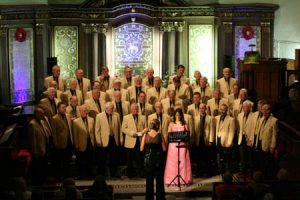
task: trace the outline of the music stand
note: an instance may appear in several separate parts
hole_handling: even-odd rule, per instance
[[[181,190],[181,185],[180,181],[182,180],[184,185],[187,185],[186,181],[184,180],[180,174],[180,162],[181,164],[180,157],[180,148],[186,148],[186,146],[184,145],[180,145],[181,142],[189,142],[189,135],[190,137],[189,131],[181,131],[177,132],[173,132],[168,134],[168,143],[177,143],[177,146],[176,146],[178,150],[177,153],[178,153],[177,166],[177,174],[168,185],[168,187],[173,183],[178,186],[180,192]],[[178,183],[176,184],[175,180],[177,179]]]

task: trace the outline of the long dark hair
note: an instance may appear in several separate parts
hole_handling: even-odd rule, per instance
[[[179,113],[180,117],[180,121],[182,125],[185,125],[186,123],[184,119],[184,115],[182,109],[180,108],[176,108],[178,109],[175,109],[173,117],[174,124],[176,120],[176,113]]]

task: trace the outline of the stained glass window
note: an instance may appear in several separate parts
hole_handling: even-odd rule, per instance
[[[121,75],[124,68],[124,66],[128,65],[132,67],[135,74],[140,74],[144,71],[149,67],[152,67],[152,63],[153,61],[152,56],[153,56],[152,52],[153,34],[152,28],[142,24],[138,23],[129,23],[120,26],[114,29],[113,28],[114,40],[114,54],[115,72],[119,73],[119,77]]]
[[[11,103],[14,104],[22,103],[32,101],[34,100],[34,74],[33,39],[33,28],[23,28],[26,32],[26,41],[20,42],[15,39],[15,33],[17,29],[13,28],[9,30],[9,55],[10,63],[9,61],[10,69],[10,91]]]
[[[189,25],[189,76],[190,80],[194,80],[194,71],[198,70],[201,72],[202,76],[206,76],[210,85],[212,85],[214,81],[214,59],[213,55],[214,50],[213,39],[213,25]]]
[[[57,57],[58,64],[61,68],[61,75],[67,79],[68,80],[69,80],[74,77],[75,70],[78,68],[78,27],[76,26],[55,26],[54,28],[55,42],[55,57]]]

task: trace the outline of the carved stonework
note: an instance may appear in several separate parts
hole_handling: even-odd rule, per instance
[[[225,33],[232,33],[232,22],[223,22],[223,25]]]
[[[185,24],[184,20],[182,23],[182,21],[178,22],[179,21],[167,22],[164,21],[159,23],[159,30],[165,32],[169,32],[174,31],[183,32]]]
[[[37,35],[42,35],[44,31],[44,24],[36,24],[35,27],[35,31]]]
[[[105,34],[107,31],[107,24],[100,24],[94,23],[88,24],[82,23],[83,29],[84,27],[84,31],[86,34],[95,33],[101,33]]]
[[[261,22],[261,26],[262,32],[270,32],[270,22]]]
[[[7,36],[8,30],[8,25],[0,25],[0,36]]]
[[[47,13],[36,13],[35,15],[35,19],[48,19],[49,18],[49,14]]]

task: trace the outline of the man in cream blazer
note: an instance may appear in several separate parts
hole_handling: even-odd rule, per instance
[[[67,95],[69,105],[70,103],[70,101],[69,101],[72,96],[76,96],[78,100],[78,105],[82,105],[83,103],[83,98],[81,90],[77,89],[77,80],[75,79],[73,79],[70,81],[69,88],[64,94]]]
[[[168,93],[168,97],[162,100],[161,102],[163,106],[163,112],[164,114],[168,114],[169,116],[173,116],[174,109],[175,105],[181,105],[182,108],[183,106],[183,101],[181,99],[175,98],[176,94],[175,90],[169,90]]]
[[[188,77],[184,75],[185,70],[185,66],[181,65],[178,65],[177,67],[177,71],[176,75],[170,76],[169,81],[169,85],[174,83],[173,82],[174,77],[178,77],[180,80],[182,84],[190,85],[189,84],[189,79]]]
[[[129,96],[129,99],[130,103],[138,103],[139,99],[139,95],[142,91],[146,92],[148,88],[145,84],[145,86],[142,85],[142,78],[140,76],[136,76],[134,79],[135,84],[133,85],[135,86],[131,86],[127,88]]]
[[[159,102],[156,102],[154,107],[156,112],[148,116],[148,129],[151,123],[154,119],[158,119],[160,122],[160,130],[159,130],[163,136],[165,141],[168,142],[168,128],[170,121],[170,117],[162,112],[163,108],[162,107],[162,103],[158,101]]]
[[[261,170],[267,178],[271,178],[275,176],[276,166],[276,164],[274,158],[274,153],[276,148],[278,131],[277,118],[271,115],[271,108],[270,104],[264,104],[262,108],[263,116],[263,117],[260,122],[258,135],[256,139],[256,148],[258,152],[258,160],[259,170]]]
[[[99,173],[106,175],[105,174],[105,166],[109,167],[110,172],[110,176],[112,177],[116,176],[118,161],[119,160],[117,152],[117,148],[119,145],[123,145],[123,139],[121,131],[121,124],[120,119],[118,113],[114,112],[114,106],[112,102],[107,102],[105,105],[105,111],[99,113],[96,117],[95,131],[96,141],[97,146],[101,148],[103,157],[97,157]]]
[[[126,66],[124,69],[124,74],[122,78],[121,79],[121,85],[123,89],[126,89],[131,86],[134,86],[134,82],[133,77],[132,68],[130,66]]]
[[[173,84],[171,84],[168,86],[168,90],[175,90],[176,92],[176,98],[179,98],[183,100],[186,99],[190,99],[191,95],[189,86],[186,84],[181,84],[180,78],[176,77],[174,77],[173,82]]]
[[[254,110],[253,109],[253,107],[254,103],[251,101],[247,99],[247,90],[244,88],[242,88],[239,93],[239,98],[233,101],[232,110],[232,116],[236,119],[238,115],[238,114],[242,112],[243,102],[248,102],[248,103],[250,106],[250,111]]]
[[[90,80],[84,77],[84,74],[83,69],[77,69],[75,72],[76,78],[78,82],[77,86],[77,90],[78,89],[82,91],[83,99],[87,98],[86,97],[86,93],[91,90],[91,84]]]
[[[63,102],[59,102],[57,106],[57,113],[52,119],[52,130],[53,138],[54,156],[54,164],[57,176],[58,175],[68,175],[69,169],[68,170],[69,162],[73,153],[73,139],[71,121],[70,115],[66,114],[66,104]]]
[[[152,68],[148,68],[146,71],[146,77],[144,78],[143,79],[142,83],[143,87],[148,88],[154,87],[154,69]]]
[[[242,112],[238,114],[237,119],[238,144],[240,151],[240,171],[243,172],[247,169],[246,168],[250,167],[249,159],[249,155],[251,140],[253,134],[254,136],[254,122],[255,122],[253,117],[254,115],[255,114],[251,112],[251,106],[252,106],[250,102],[244,101],[242,107]]]
[[[233,85],[238,82],[237,81],[237,80],[231,77],[231,69],[229,68],[224,68],[223,71],[223,78],[218,79],[216,83],[216,88],[220,90],[222,95],[222,97],[227,98],[227,96],[231,94],[233,89]]]
[[[209,176],[212,172],[209,167],[210,162],[213,156],[213,151],[212,146],[214,142],[215,136],[215,132],[213,121],[213,117],[207,115],[206,110],[206,104],[202,103],[201,103],[199,107],[200,111],[200,114],[195,116],[194,121],[194,138],[193,136],[194,146],[195,152],[197,153],[195,157],[198,159],[196,160],[197,166],[197,173],[195,173],[199,176]]]
[[[89,91],[87,92],[85,96],[85,100],[92,98],[92,91],[94,89],[96,89],[100,91],[100,96],[101,100],[107,102],[105,101],[109,101],[108,97],[107,96],[106,92],[101,91],[101,85],[99,81],[94,81],[92,86],[92,90]]]
[[[92,173],[93,156],[95,144],[94,127],[94,119],[88,116],[88,109],[86,105],[81,105],[79,108],[80,113],[80,117],[79,117],[73,121],[73,132],[74,144],[77,158],[77,162],[79,167],[79,173],[84,177],[86,176],[91,177],[92,175],[91,171]]]
[[[146,94],[143,90],[141,93],[140,91],[139,98],[139,104],[138,102],[139,109],[139,113],[140,113],[146,117],[146,121],[147,120],[149,115],[153,113],[154,111],[153,105],[150,104],[146,102]]]
[[[133,103],[131,106],[131,114],[126,115],[123,120],[122,127],[122,132],[125,133],[125,139],[124,146],[127,150],[127,154],[128,176],[129,178],[136,174],[139,176],[142,176],[143,162],[143,155],[141,151],[140,153],[140,144],[141,136],[145,133],[147,132],[147,124],[145,116],[139,114],[138,104]],[[133,169],[133,162],[136,162],[136,169]]]
[[[235,126],[234,119],[227,114],[228,110],[228,105],[223,103],[220,107],[220,115],[216,116],[216,135],[215,133],[216,138],[215,143],[216,141],[217,151],[217,162],[221,171],[220,165],[221,166],[220,160],[222,157],[225,162],[225,168],[226,170],[230,170],[230,161],[231,151],[233,144],[235,130]]]
[[[61,76],[60,75],[60,67],[58,65],[54,65],[52,68],[52,75],[45,78],[44,81],[44,87],[46,90],[49,86],[49,83],[54,80],[55,82],[56,80],[58,87],[56,88],[62,92],[64,92],[66,88],[66,80]]]
[[[212,98],[213,94],[213,90],[208,86],[208,82],[206,77],[201,77],[200,80],[200,86],[193,90],[194,94],[195,92],[199,92],[201,97],[201,103],[207,103],[208,100]]]
[[[151,104],[152,104],[156,101],[161,101],[161,100],[166,98],[167,96],[168,90],[165,88],[161,86],[162,82],[160,77],[158,76],[157,75],[154,79],[154,87],[149,88],[147,91],[147,102]]]
[[[47,90],[47,97],[40,100],[40,104],[46,109],[46,112],[50,115],[46,117],[50,117],[50,118],[56,114],[57,112],[57,105],[59,101],[57,98],[55,98],[56,91],[55,88],[51,87],[50,86]]]
[[[79,117],[80,117],[80,112],[78,102],[78,100],[76,96],[71,96],[70,100],[70,104],[68,105],[66,109],[66,113],[69,114],[71,119],[73,120]]]
[[[101,99],[100,92],[101,91],[97,89],[93,89],[92,92],[92,98],[85,100],[85,104],[88,106],[89,112],[89,116],[93,117],[95,120],[96,115],[99,113],[100,113],[105,110],[105,101]]]
[[[121,81],[119,79],[115,79],[113,84],[113,88],[106,91],[107,97],[108,97],[108,101],[114,101],[115,92],[118,91],[120,91],[122,99],[122,101],[129,101],[129,97],[128,92],[126,89],[121,88]]]
[[[114,111],[118,113],[120,118],[121,124],[123,120],[123,118],[124,116],[130,113],[130,104],[129,102],[122,99],[121,92],[119,91],[115,91],[114,94],[114,101],[112,101],[112,102],[114,106]]]
[[[99,81],[101,85],[101,90],[102,92],[106,92],[108,90],[113,88],[113,85],[114,77],[112,77],[109,75],[109,71],[108,67],[104,66],[101,69],[101,71],[100,75],[96,77],[95,81]]]
[[[215,90],[213,96],[215,96],[211,99],[207,101],[207,113],[212,116],[214,117],[218,115],[219,114],[219,110],[222,104],[224,104],[228,105],[228,99],[224,98],[221,98],[221,94],[219,90]]]

